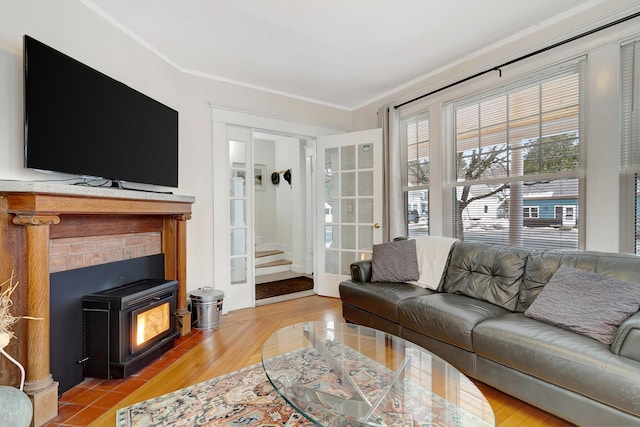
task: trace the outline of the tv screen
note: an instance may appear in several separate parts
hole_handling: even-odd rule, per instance
[[[30,168],[106,179],[116,182],[125,181],[173,187],[178,187],[178,113],[171,108],[26,35],[24,39],[24,60],[25,120],[24,143],[25,167]]]

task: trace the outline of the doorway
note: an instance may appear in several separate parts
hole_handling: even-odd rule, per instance
[[[253,201],[254,217],[254,268],[256,305],[262,305],[315,294],[313,275],[313,204],[312,167],[315,139],[310,138],[254,129],[252,137],[253,145],[254,193]]]
[[[212,265],[215,288],[225,292],[223,313],[256,305],[255,286],[254,249],[255,245],[253,227],[255,218],[261,215],[260,206],[254,207],[254,197],[258,190],[254,190],[254,164],[263,164],[253,160],[253,146],[254,131],[299,138],[315,143],[319,137],[341,133],[345,130],[324,127],[212,106],[212,127],[213,161],[212,179],[215,184],[213,190],[213,222],[214,244]],[[312,247],[306,253],[309,257],[305,264],[311,263],[314,283],[317,287],[318,276],[312,264],[317,261],[317,254],[313,253],[315,223],[305,229],[306,242]],[[299,154],[305,153],[305,172],[308,177],[315,165],[315,148],[306,146]],[[305,181],[306,192],[304,196],[308,207],[313,205],[312,180]],[[265,168],[262,181],[268,188],[271,172]],[[294,186],[299,182],[297,170],[292,170],[292,182]],[[292,221],[298,221],[301,215],[294,215]],[[263,236],[260,244],[270,243]],[[312,215],[311,221],[315,221],[316,216]],[[239,163],[236,168],[232,163]]]

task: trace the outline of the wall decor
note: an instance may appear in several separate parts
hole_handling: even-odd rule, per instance
[[[256,164],[254,166],[254,190],[266,190],[265,180],[266,174],[266,165]]]

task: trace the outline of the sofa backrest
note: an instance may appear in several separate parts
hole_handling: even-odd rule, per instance
[[[452,247],[447,266],[439,287],[442,292],[461,294],[492,303],[514,312],[518,306],[518,296],[522,285],[528,251],[520,248],[505,246],[497,246],[471,242],[456,242]]]
[[[526,265],[524,277],[518,298],[518,303],[516,311],[523,312],[527,309],[545,285],[549,281],[560,265],[565,265],[621,280],[640,284],[640,257],[635,255],[589,251],[545,250],[531,250]]]

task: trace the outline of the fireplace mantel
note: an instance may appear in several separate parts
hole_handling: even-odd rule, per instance
[[[34,426],[40,426],[57,415],[58,388],[50,373],[49,300],[50,293],[49,270],[49,255],[50,239],[159,231],[162,235],[162,251],[165,257],[165,279],[177,280],[179,284],[177,311],[182,335],[190,331],[190,315],[186,307],[186,221],[191,218],[191,206],[195,201],[194,197],[151,192],[36,182],[12,181],[0,181],[0,284],[13,273],[20,283],[13,296],[14,303],[13,314],[19,316],[33,316],[43,320],[19,321],[14,328],[17,338],[12,341],[8,350],[25,366],[26,374],[25,392],[31,397],[34,407]],[[14,383],[16,372],[2,361],[2,383]]]

